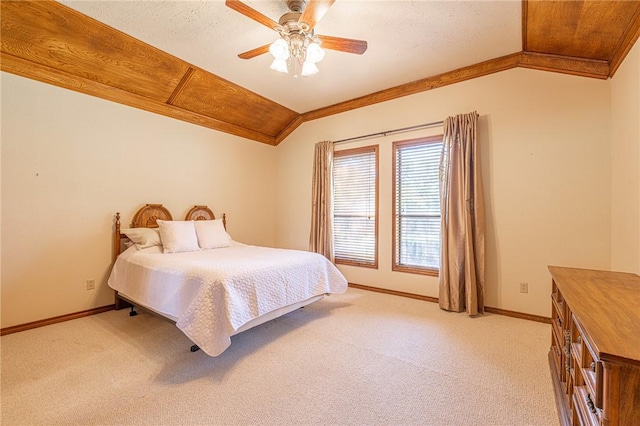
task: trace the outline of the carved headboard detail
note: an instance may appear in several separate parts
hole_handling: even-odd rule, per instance
[[[158,227],[157,220],[173,220],[171,213],[161,204],[147,204],[135,213],[131,226],[134,228],[139,227],[156,228]]]
[[[185,216],[185,220],[214,220],[215,216],[213,212],[206,206],[195,205],[195,206],[191,208]]]
[[[215,216],[213,212],[206,206],[199,205],[195,205],[194,207],[189,210],[185,217],[185,220],[214,220]],[[226,214],[223,213],[222,220],[223,220],[223,224],[226,230]]]
[[[133,228],[145,227],[152,228],[158,228],[157,220],[173,220],[171,213],[161,204],[146,204],[135,213],[131,226]],[[123,250],[123,245],[128,239],[126,235],[121,233],[121,227],[120,214],[118,211],[115,216],[114,239],[114,254],[113,259],[114,261]]]

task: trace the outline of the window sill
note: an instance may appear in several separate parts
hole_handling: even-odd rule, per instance
[[[438,277],[439,275],[439,269],[432,269],[412,267],[400,265],[393,265],[392,270],[396,272],[402,272],[415,274],[431,276]]]
[[[340,259],[335,259],[335,264],[350,266],[360,267],[372,269],[378,269],[378,267],[377,262],[373,264],[363,263],[352,261]]]

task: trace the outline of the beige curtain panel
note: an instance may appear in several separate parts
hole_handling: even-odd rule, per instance
[[[441,309],[458,312],[466,311],[469,315],[484,314],[485,246],[485,222],[483,188],[480,170],[479,149],[477,134],[478,114],[474,112],[447,118],[444,125],[443,148],[440,167],[440,189],[442,216],[441,227],[441,254],[439,280],[439,302]]]
[[[328,258],[331,262],[334,262],[333,226],[333,202],[332,198],[333,174],[333,164],[334,144],[330,141],[319,142],[315,145],[314,162],[312,184],[312,212],[310,238],[310,250],[323,255]]]

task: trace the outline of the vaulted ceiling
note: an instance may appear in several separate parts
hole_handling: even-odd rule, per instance
[[[275,146],[304,122],[504,70],[520,67],[605,79],[612,76],[640,35],[640,1],[389,1],[337,0],[315,29],[321,34],[368,40],[369,48],[362,56],[330,51],[320,65],[320,73],[308,79],[279,74],[269,69],[269,54],[248,60],[238,59],[237,54],[273,41],[278,34],[224,6],[224,1],[205,2],[175,1],[93,2],[1,1],[1,70]],[[248,0],[244,3],[274,20],[287,11],[285,0]]]

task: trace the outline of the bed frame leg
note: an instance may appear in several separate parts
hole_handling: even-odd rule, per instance
[[[129,313],[129,316],[132,317],[137,315],[138,314],[135,310],[135,308],[136,307],[132,306],[129,308],[131,309]]]
[[[194,344],[194,345],[191,346],[190,349],[191,352],[196,352],[200,350],[200,347],[199,346]]]

